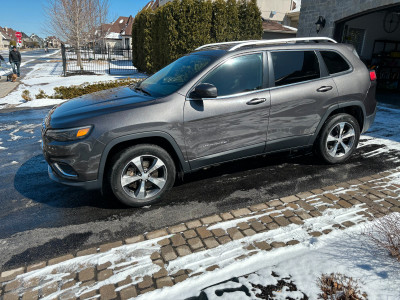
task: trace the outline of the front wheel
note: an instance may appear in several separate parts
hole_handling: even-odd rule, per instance
[[[111,188],[114,194],[120,201],[129,206],[138,207],[156,203],[162,195],[173,186],[175,180],[176,170],[175,165],[170,155],[163,149],[155,145],[144,144],[131,147],[118,153],[114,158],[109,176],[109,180]]]
[[[350,157],[357,147],[360,135],[360,127],[357,121],[353,116],[346,114],[338,114],[329,118],[322,128],[318,139],[316,142],[316,150],[320,157],[325,161],[331,164],[336,164],[344,162]]]

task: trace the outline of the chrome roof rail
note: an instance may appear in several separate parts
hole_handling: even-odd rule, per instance
[[[237,41],[218,43],[207,44],[197,48],[196,50],[200,50],[204,48],[209,47],[221,45],[225,45],[236,44],[232,47],[227,51],[233,51],[243,47],[257,45],[263,46],[262,45],[278,44],[289,43],[302,42],[317,41],[315,42],[321,41],[325,41],[334,43],[338,43],[335,40],[327,37],[310,37],[308,38],[294,38],[282,39],[260,40],[238,41]]]

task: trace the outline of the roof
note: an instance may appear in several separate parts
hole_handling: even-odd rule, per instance
[[[132,33],[132,27],[134,19],[131,15],[128,17],[120,16],[116,21],[111,24],[102,24],[101,27],[101,31],[105,33],[105,37],[111,39],[120,39],[122,34],[123,35],[131,35]]]
[[[152,0],[150,1],[144,6],[142,10],[149,9],[154,10],[158,8],[160,6],[159,1],[160,0]]]
[[[297,29],[292,27],[286,26],[281,24],[276,21],[270,20],[263,20],[263,24],[262,24],[264,33],[265,32],[275,32],[284,33],[293,34],[297,33]]]

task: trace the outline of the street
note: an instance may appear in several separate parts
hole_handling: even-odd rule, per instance
[[[0,202],[2,208],[0,212],[0,269],[7,269],[61,255],[103,243],[151,231],[164,226],[176,224],[184,221],[257,203],[377,173],[400,165],[400,151],[390,147],[391,139],[396,139],[395,128],[382,125],[390,114],[393,118],[398,110],[384,106],[379,109],[376,122],[367,135],[377,138],[361,137],[361,146],[347,163],[342,165],[330,166],[321,163],[310,154],[294,156],[283,154],[246,159],[221,165],[186,176],[183,182],[177,182],[174,188],[156,205],[150,207],[137,209],[124,207],[114,199],[104,199],[99,192],[89,192],[57,184],[49,179],[47,173],[47,165],[41,153],[40,144],[41,140],[40,131],[41,123],[49,108],[13,111],[4,111],[0,113]],[[389,140],[378,139],[383,137]]]

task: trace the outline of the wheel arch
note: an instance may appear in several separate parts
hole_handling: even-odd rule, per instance
[[[162,132],[148,132],[137,134],[129,135],[117,138],[107,144],[103,152],[100,162],[98,177],[103,183],[102,185],[104,188],[104,183],[106,171],[110,164],[112,158],[115,154],[128,147],[140,144],[151,144],[159,146],[168,152],[171,156],[175,164],[177,171],[179,177],[184,173],[190,172],[190,166],[185,160],[181,150],[174,139],[169,134]]]
[[[316,141],[320,134],[323,126],[330,117],[337,114],[344,113],[348,114],[354,117],[357,121],[360,127],[360,133],[362,133],[365,125],[366,117],[365,119],[366,113],[365,108],[362,102],[358,101],[351,101],[353,102],[348,102],[340,104],[335,105],[329,108],[320,122],[314,135],[312,136],[309,144],[312,145]]]

